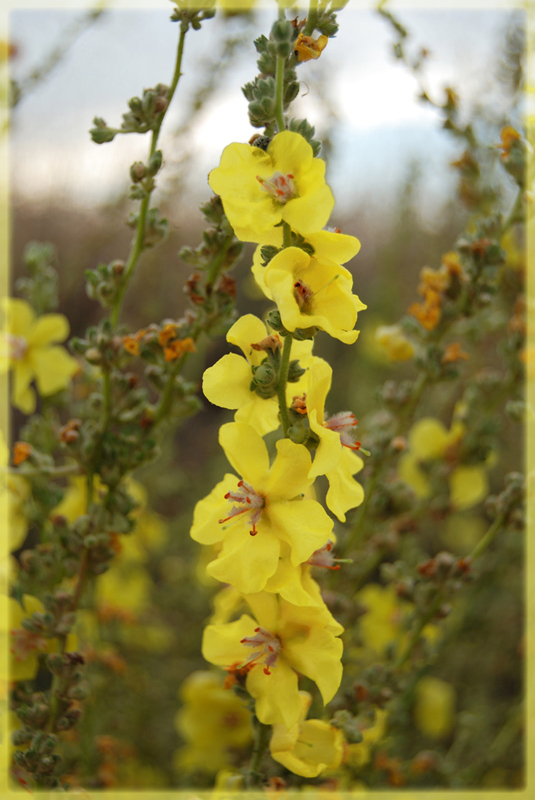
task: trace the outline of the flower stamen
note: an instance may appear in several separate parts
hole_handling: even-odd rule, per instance
[[[259,658],[264,658],[264,665],[263,672],[267,675],[271,674],[270,670],[275,664],[281,649],[281,642],[279,638],[263,628],[257,627],[255,630],[255,636],[242,638],[240,642],[246,646],[254,649],[261,648],[257,652],[252,654],[250,658],[246,660],[240,669],[245,665],[251,664]]]
[[[279,172],[275,172],[269,179],[263,179],[259,176],[255,176],[261,186],[262,190],[266,192],[272,196],[274,200],[280,204],[285,204],[290,200],[295,198],[297,195],[293,174],[283,174]]]
[[[246,504],[244,509],[237,506],[233,506],[228,517],[220,520],[218,524],[222,524],[241,514],[248,512],[251,514],[250,521],[252,525],[251,536],[257,535],[258,531],[256,525],[260,517],[265,506],[265,498],[256,492],[252,486],[242,480],[238,484],[240,491],[234,492],[227,492],[224,497],[234,503]]]
[[[352,563],[352,559],[337,559],[333,557],[332,549],[333,547],[333,543],[330,539],[325,546],[315,551],[306,563],[312,566],[320,567],[339,571],[341,563]]]
[[[357,452],[361,447],[361,443],[354,440],[354,430],[358,423],[352,412],[340,412],[325,420],[323,424],[325,428],[337,432],[340,436],[341,444]]]
[[[21,361],[24,357],[28,348],[28,341],[22,336],[7,332],[2,335],[4,346],[5,344],[7,351],[6,355],[13,361]]]

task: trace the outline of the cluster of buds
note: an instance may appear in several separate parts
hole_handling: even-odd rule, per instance
[[[202,21],[209,19],[214,17],[216,12],[215,7],[215,0],[205,0],[205,2],[193,5],[186,0],[173,0],[175,7],[170,18],[172,22],[179,22],[181,32],[185,33],[191,24],[192,30],[199,30],[202,26]]]
[[[125,268],[124,262],[120,260],[115,260],[109,264],[100,264],[93,270],[86,270],[85,273],[87,294],[90,298],[98,301],[105,308],[112,306],[115,301],[122,282]]]
[[[130,110],[123,115],[123,121],[120,129],[110,128],[103,118],[95,117],[93,123],[95,127],[90,130],[91,138],[95,143],[100,144],[112,141],[118,133],[146,133],[155,129],[159,122],[162,113],[166,111],[169,102],[167,98],[168,92],[168,87],[162,83],[153,88],[144,89],[142,98],[136,97],[131,98],[128,103]]]

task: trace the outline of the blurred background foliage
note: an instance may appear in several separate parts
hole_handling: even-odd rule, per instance
[[[196,670],[208,670],[200,654],[203,625],[213,612],[212,596],[221,587],[199,567],[200,547],[188,537],[193,508],[228,467],[217,441],[218,428],[232,416],[201,398],[203,409],[164,441],[159,460],[135,474],[131,486],[140,503],[135,531],[117,543],[117,555],[110,571],[98,581],[91,609],[81,610],[78,627],[79,647],[85,655],[90,689],[80,725],[65,734],[63,749],[70,785],[91,788],[212,787],[216,770],[225,787],[225,771],[240,767],[249,744],[212,677],[201,690],[179,688]],[[438,645],[432,661],[413,671],[397,694],[387,685],[373,713],[361,743],[347,744],[345,768],[309,781],[280,769],[272,771],[293,786],[321,784],[327,788],[373,787],[520,788],[523,784],[522,701],[523,689],[523,537],[508,531],[485,553],[474,581],[457,597],[454,610],[443,623],[429,625],[423,636]],[[443,181],[440,214],[429,225],[421,186],[431,165],[409,154],[393,197],[391,185],[375,182],[371,199],[337,207],[336,226],[362,240],[362,250],[350,265],[357,293],[369,308],[359,317],[360,339],[351,348],[319,335],[314,350],[329,361],[335,374],[328,407],[354,411],[363,444],[379,407],[378,390],[387,380],[415,379],[414,361],[392,361],[374,337],[377,326],[394,324],[418,298],[416,289],[423,266],[437,268],[468,222],[472,210],[459,167],[450,166],[444,150],[445,166],[461,180]],[[382,542],[379,558],[343,569],[340,587],[332,579],[326,589],[333,609],[354,632],[347,652],[343,691],[328,713],[348,707],[347,698],[381,685],[381,669],[389,663],[389,648],[407,636],[404,621],[411,608],[385,579],[381,565],[403,560],[413,566],[447,549],[457,557],[468,555],[490,524],[482,503],[448,517],[426,516],[411,529]],[[85,295],[83,272],[127,252],[131,233],[124,223],[130,207],[127,176],[118,194],[93,206],[68,204],[50,188],[45,200],[17,192],[17,160],[13,161],[12,276],[14,283],[23,275],[24,251],[30,241],[53,242],[60,282],[60,310],[70,318],[72,334],[80,336],[101,317],[98,307]],[[201,214],[184,216],[184,172],[192,128],[232,70],[234,54],[255,28],[253,16],[221,23],[215,56],[194,74],[197,93],[191,92],[192,123],[177,125],[172,152],[165,155],[172,179],[161,192],[159,208],[171,222],[168,240],[146,253],[126,300],[125,316],[132,331],[167,316],[178,319],[187,307],[183,287],[190,269],[176,257],[181,246],[195,246],[202,232]],[[484,168],[505,206],[514,182],[498,168],[500,132],[505,123],[518,125],[526,21],[521,13],[505,14],[501,22],[501,43],[493,61],[492,93],[467,102],[461,77],[457,87],[462,116],[471,121],[481,142],[496,146]],[[506,244],[504,307],[495,306],[483,332],[466,326],[465,338],[471,358],[460,365],[460,379],[429,388],[417,416],[437,417],[449,428],[454,408],[470,376],[480,370],[501,369],[497,346],[509,318],[511,301],[522,289],[525,260],[521,229],[516,227]],[[498,453],[488,475],[491,494],[501,492],[506,473],[522,470],[522,425],[501,413]],[[308,91],[321,94],[324,150],[338,170],[343,163],[335,109],[330,107],[319,62]],[[250,244],[234,274],[238,284],[238,313],[262,315],[267,307],[249,275],[253,249]],[[184,722],[184,713],[208,696],[223,747],[202,752],[207,732]],[[203,343],[187,366],[187,377],[200,385],[202,372],[229,350],[223,337],[209,345]],[[63,500],[54,513],[76,516],[83,488],[74,479],[65,483]],[[16,439],[23,417],[16,411],[11,424]],[[13,64],[26,42],[14,40]],[[456,161],[462,156],[464,144],[453,139]],[[415,54],[427,44],[407,39]],[[366,148],[351,155],[366,162]],[[83,396],[85,385],[80,379],[74,390]],[[214,130],[219,149],[228,143]],[[22,550],[33,541],[31,526]],[[470,97],[478,97],[477,86],[470,85]],[[431,94],[443,102],[443,89]],[[462,11],[452,25],[462,25]]]

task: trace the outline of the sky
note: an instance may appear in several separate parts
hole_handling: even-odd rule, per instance
[[[10,140],[13,190],[19,198],[49,199],[89,206],[118,196],[128,185],[128,168],[133,161],[144,158],[149,146],[148,138],[135,135],[117,137],[114,142],[97,147],[87,133],[96,114],[118,128],[129,98],[160,82],[169,83],[172,74],[178,30],[165,9],[133,11],[110,10],[80,35],[54,70],[14,110]],[[347,8],[340,13],[340,31],[323,52],[320,61],[300,65],[301,93],[293,108],[293,116],[307,118],[322,136],[331,110],[336,110],[337,124],[333,134],[334,150],[327,175],[339,204],[354,206],[373,196],[375,186],[392,196],[404,180],[412,158],[422,161],[422,192],[428,195],[428,204],[439,214],[439,198],[455,178],[448,163],[460,154],[459,147],[441,128],[439,113],[417,100],[417,83],[407,68],[392,57],[392,31],[375,11]],[[247,119],[247,104],[239,88],[257,73],[252,38],[268,32],[275,14],[263,8],[251,23],[242,51],[181,145],[187,152],[177,151],[176,129],[186,122],[189,100],[206,79],[206,65],[217,61],[225,34],[244,32],[244,20],[215,18],[204,23],[200,32],[188,32],[181,81],[161,137],[161,147],[170,162],[187,161],[188,168],[184,176],[189,192],[199,199],[207,196],[206,174],[218,163],[222,149],[231,141],[247,141],[254,132]],[[445,85],[456,85],[468,101],[491,91],[493,78],[490,68],[501,41],[510,11],[429,10],[399,11],[399,18],[410,32],[409,50],[425,46],[430,52],[425,80],[433,97],[442,98]],[[12,76],[19,80],[38,67],[79,17],[81,12],[32,10],[12,11],[10,39],[18,46],[18,55],[12,64]]]

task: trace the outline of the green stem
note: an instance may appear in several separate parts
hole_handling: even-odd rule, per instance
[[[207,282],[207,286],[213,287],[214,284],[218,276],[219,271],[225,260],[228,251],[234,238],[230,235],[221,248],[217,253],[211,263],[208,274]]]
[[[302,32],[306,36],[311,36],[315,28],[317,20],[318,14],[317,15],[318,8],[318,4],[317,0],[310,0],[309,6],[309,10],[307,18],[306,24]]]
[[[287,437],[290,425],[290,421],[288,412],[286,394],[286,389],[291,350],[292,346],[292,337],[288,334],[284,340],[284,344],[281,358],[277,391],[280,413],[284,436]]]
[[[420,400],[424,390],[429,381],[429,377],[427,373],[420,373],[420,374],[414,384],[410,400],[402,413],[402,421],[406,424],[411,421],[417,406]]]
[[[500,513],[496,518],[483,537],[471,552],[469,558],[474,559],[479,557],[488,547],[502,528],[505,520],[505,515]]]
[[[416,627],[412,632],[406,647],[405,649],[398,659],[395,664],[395,669],[401,668],[411,655],[416,645],[425,626],[431,621],[438,611],[443,602],[443,598],[442,591],[439,591],[436,596],[430,608],[421,618]]]
[[[271,726],[263,724],[253,715],[253,726],[255,729],[255,737],[252,758],[246,778],[246,788],[252,788],[261,784],[262,775],[259,771],[261,762],[268,744]]]
[[[125,294],[140,257],[145,248],[146,220],[150,203],[150,192],[141,202],[137,225],[136,236],[125,269],[124,276],[112,309],[110,317],[113,329],[117,328]],[[162,123],[169,108],[181,74],[181,68],[186,30],[181,30],[180,34],[174,73],[171,85],[168,90],[167,96],[168,104],[166,109],[162,113],[153,131],[149,156],[149,161],[155,152]]]
[[[522,189],[519,189],[513,206],[508,216],[505,220],[500,230],[500,237],[503,236],[510,226],[516,222],[522,221],[523,218],[521,213],[523,201],[523,194]]]
[[[282,56],[277,56],[276,65],[276,77],[275,75],[276,85],[275,114],[278,130],[280,132],[284,131],[286,128],[284,120],[283,107],[284,78],[285,64],[285,60]]]
[[[362,539],[364,530],[364,525],[366,518],[366,513],[372,496],[379,479],[380,473],[378,469],[370,476],[369,481],[364,491],[364,500],[360,506],[355,524],[347,540],[344,550],[344,555],[347,555],[353,549],[359,545]]]

